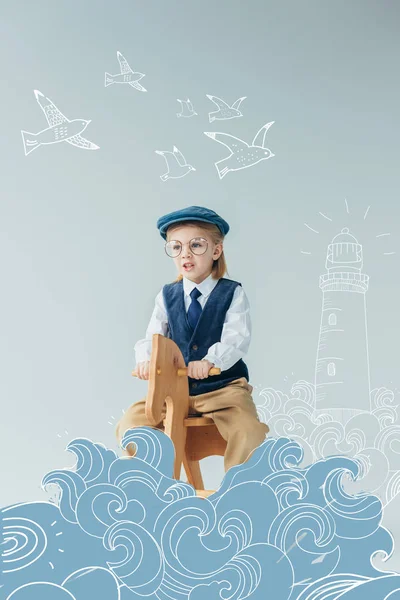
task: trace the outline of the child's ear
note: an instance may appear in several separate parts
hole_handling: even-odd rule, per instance
[[[219,257],[222,253],[223,252],[223,248],[222,244],[218,244],[215,248],[214,251],[214,255],[215,259],[219,258]]]

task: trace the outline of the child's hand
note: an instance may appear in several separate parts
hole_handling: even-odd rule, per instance
[[[188,363],[188,377],[199,379],[203,379],[209,377],[209,371],[215,364],[207,360],[201,360],[199,361],[192,361]]]
[[[149,378],[150,361],[143,361],[136,364],[135,370],[137,374],[137,377],[141,379],[148,380]]]

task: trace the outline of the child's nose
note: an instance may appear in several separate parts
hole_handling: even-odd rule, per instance
[[[191,256],[191,250],[189,244],[182,246],[182,255],[185,256]]]

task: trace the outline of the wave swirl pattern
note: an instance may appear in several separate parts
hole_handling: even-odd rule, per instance
[[[222,598],[264,600],[267,596],[279,600],[304,600],[376,598],[396,598],[400,576],[385,574],[374,567],[371,560],[378,551],[388,557],[393,551],[393,538],[381,525],[382,504],[379,498],[369,493],[348,494],[344,488],[344,481],[355,482],[362,475],[363,463],[348,456],[323,457],[303,469],[304,451],[299,442],[288,437],[268,438],[255,450],[247,462],[232,468],[226,473],[219,490],[206,499],[197,496],[191,485],[172,479],[174,451],[171,440],[160,430],[143,427],[128,431],[122,443],[136,443],[139,452],[134,458],[120,457],[100,444],[84,439],[74,440],[67,448],[77,456],[75,468],[52,471],[43,478],[42,486],[58,485],[59,497],[56,504],[49,502],[20,503],[1,509],[3,530],[1,600],[88,600],[125,600],[143,597],[154,600],[216,600]],[[298,397],[307,407],[309,390],[305,388]],[[271,404],[277,406],[280,400],[272,398]],[[325,425],[322,418],[317,426]]]

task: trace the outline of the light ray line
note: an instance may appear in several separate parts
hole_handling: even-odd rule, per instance
[[[321,212],[319,210],[319,214],[326,219],[332,222],[333,221],[332,219]]]
[[[318,234],[319,234],[319,232],[308,225],[309,224],[304,223],[304,225],[310,229],[312,231]]]

